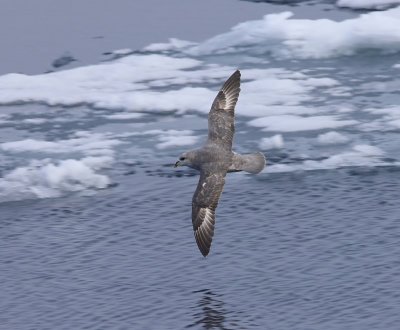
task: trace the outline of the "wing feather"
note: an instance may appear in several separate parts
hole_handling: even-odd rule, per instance
[[[224,186],[226,172],[220,172],[216,173],[201,173],[199,182],[192,201],[192,221],[195,239],[201,253],[205,256],[207,256],[210,250],[212,239],[214,234],[215,218],[215,211]]]
[[[208,126],[209,130],[208,135],[208,143],[216,143],[223,147],[224,149],[231,150],[235,128],[234,125],[234,112],[240,91],[240,79],[241,75],[239,69],[232,74],[224,84],[214,100],[208,118]]]

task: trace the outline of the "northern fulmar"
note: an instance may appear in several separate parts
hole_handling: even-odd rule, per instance
[[[242,155],[232,151],[232,146],[235,127],[234,109],[237,102],[240,90],[240,79],[241,75],[238,69],[228,79],[221,88],[213,102],[208,117],[208,139],[203,147],[186,152],[180,155],[179,160],[175,163],[175,167],[180,166],[187,166],[200,171],[200,179],[192,200],[192,222],[196,241],[199,249],[204,257],[208,255],[214,233],[215,219],[215,211],[224,186],[226,173],[244,171],[255,174],[259,173],[265,167],[266,161],[264,155],[260,152]]]

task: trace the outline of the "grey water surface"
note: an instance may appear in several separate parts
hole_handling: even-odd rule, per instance
[[[210,257],[204,259],[195,246],[190,220],[190,200],[198,177],[175,173],[163,164],[129,164],[118,186],[91,196],[82,197],[73,195],[59,199],[16,202],[2,207],[0,251],[2,292],[0,325],[2,329],[321,329],[396,329],[398,322],[398,308],[400,283],[398,197],[400,186],[399,173],[385,168],[374,170],[343,170],[333,173],[323,171],[304,174],[286,174],[267,178],[230,174],[218,211],[216,234]]]

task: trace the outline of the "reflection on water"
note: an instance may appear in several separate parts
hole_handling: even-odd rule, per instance
[[[224,304],[220,296],[207,289],[202,290],[192,292],[195,293],[201,293],[201,297],[197,304],[194,308],[195,312],[193,315],[195,322],[191,325],[186,328],[190,328],[199,324],[203,329],[233,329],[230,327],[228,328],[226,325],[226,311],[224,308]]]

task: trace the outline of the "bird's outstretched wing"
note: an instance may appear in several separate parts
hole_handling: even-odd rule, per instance
[[[234,111],[240,91],[240,79],[241,75],[239,69],[230,76],[223,86],[214,100],[208,118],[208,143],[215,143],[224,149],[231,150],[232,146],[233,137],[235,129],[234,122]]]
[[[213,234],[214,236],[215,215],[215,211],[224,186],[226,172],[221,172],[207,173],[201,172],[200,179],[198,185],[193,197],[192,204],[192,220],[195,238],[200,251],[205,256],[207,256],[210,250]]]

